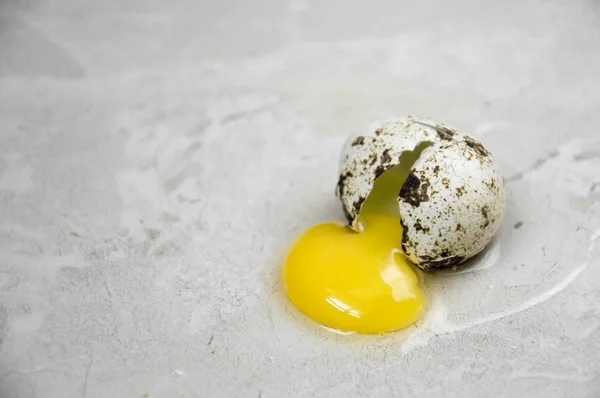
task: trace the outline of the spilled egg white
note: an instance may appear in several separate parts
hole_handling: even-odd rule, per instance
[[[373,125],[366,134],[354,136],[346,144],[342,153],[337,191],[350,227],[359,232],[362,228],[359,216],[378,179],[387,171],[409,159],[413,163],[402,166],[410,167],[397,188],[397,203],[403,229],[402,248],[411,261],[425,271],[458,265],[481,251],[490,241],[500,226],[505,206],[505,189],[504,180],[498,162],[482,144],[466,134],[431,120],[410,116],[394,120],[379,122]],[[416,159],[405,156],[410,151],[414,152]]]

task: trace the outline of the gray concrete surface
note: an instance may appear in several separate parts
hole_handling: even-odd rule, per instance
[[[599,319],[600,245],[600,4],[595,1],[400,2],[320,1],[140,1],[0,0],[0,394],[1,398],[318,397],[600,397],[600,342]],[[343,216],[333,195],[337,174],[337,154],[347,134],[358,131],[374,118],[414,113],[440,120],[479,137],[500,159],[509,183],[508,211],[499,235],[488,251],[469,266],[423,280],[430,302],[427,316],[415,328],[382,336],[339,336],[310,323],[287,302],[278,283],[280,262],[294,237],[311,224]]]

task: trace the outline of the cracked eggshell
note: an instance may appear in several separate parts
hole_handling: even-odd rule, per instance
[[[342,202],[344,212],[350,227],[357,231],[362,230],[357,218],[363,205],[373,188],[376,179],[386,171],[399,163],[401,154],[406,151],[413,151],[421,142],[436,142],[440,139],[435,127],[435,122],[421,123],[412,115],[392,121],[383,121],[375,123],[368,129],[366,134],[353,136],[347,142],[342,152],[340,167],[340,174],[336,191]]]
[[[504,180],[498,163],[491,154],[481,143],[461,132],[432,121],[413,117],[406,117],[394,122],[384,122],[374,128],[373,133],[356,137],[344,148],[338,190],[348,222],[353,229],[358,230],[358,215],[377,178],[385,171],[398,164],[401,152],[414,150],[423,141],[432,143],[413,164],[406,180],[399,189],[398,205],[403,231],[402,248],[411,261],[426,271],[457,265],[478,253],[487,245],[499,228],[505,207],[505,189]]]

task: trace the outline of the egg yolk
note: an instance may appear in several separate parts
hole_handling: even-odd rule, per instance
[[[289,252],[283,267],[283,281],[288,296],[295,306],[312,319],[325,326],[342,331],[365,333],[378,333],[405,328],[416,322],[421,317],[425,307],[425,296],[418,284],[418,278],[401,249],[402,230],[398,216],[372,213],[363,215],[361,219],[365,232],[357,233],[340,223],[327,223],[314,226],[302,235]]]

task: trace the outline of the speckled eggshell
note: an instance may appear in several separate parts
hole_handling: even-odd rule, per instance
[[[355,230],[360,231],[358,216],[366,199],[373,188],[376,179],[380,177],[383,173],[399,163],[401,154],[406,151],[412,151],[423,141],[436,142],[440,140],[434,122],[412,116],[408,116],[390,121],[383,121],[375,123],[369,128],[365,134],[350,137],[342,151],[340,167],[340,175],[337,185],[337,195],[341,199],[344,212],[350,227]]]
[[[398,200],[403,231],[403,250],[412,261],[421,268],[427,271],[457,265],[478,253],[488,244],[500,226],[505,206],[505,191],[504,180],[498,163],[482,144],[463,133],[438,125],[437,129],[442,139],[424,151],[415,163],[402,187]]]
[[[402,246],[405,253],[417,266],[426,271],[457,265],[478,253],[488,244],[498,229],[503,215],[505,204],[505,189],[504,180],[498,163],[487,149],[479,142],[463,133],[431,120],[413,116],[408,116],[397,120],[375,123],[366,134],[351,137],[343,148],[337,189],[349,226],[357,231],[361,230],[358,216],[377,179],[386,171],[400,163],[400,157],[404,151],[413,151],[420,143],[427,142],[433,144],[422,152],[419,158],[413,165],[407,179],[399,190],[398,204],[403,231]]]

